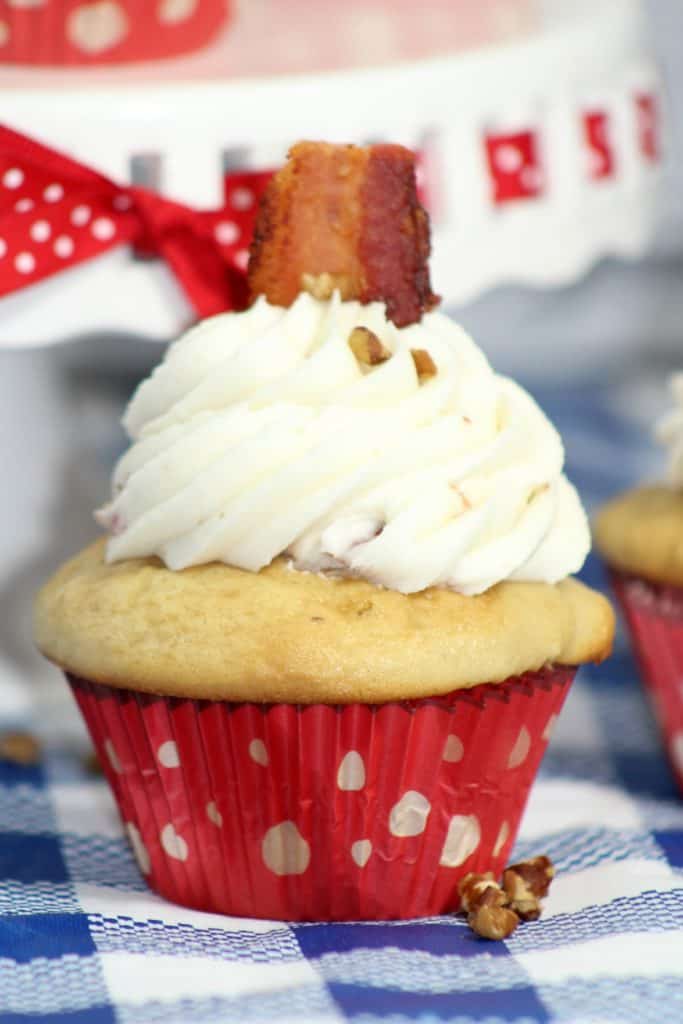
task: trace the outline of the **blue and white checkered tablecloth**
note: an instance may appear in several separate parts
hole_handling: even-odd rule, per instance
[[[662,754],[624,636],[605,666],[581,670],[559,724],[529,804],[514,858],[549,853],[559,869],[541,921],[522,926],[503,944],[478,940],[460,918],[446,917],[402,923],[300,925],[226,918],[185,910],[150,894],[141,879],[104,782],[87,774],[57,737],[38,768],[0,764],[0,1021],[4,1024],[55,1024],[231,1022],[398,1024],[410,1021],[480,1024],[563,1022],[578,1024],[677,1024],[683,1020],[683,807]],[[540,396],[566,437],[570,472],[591,505],[654,467],[657,461],[639,429],[610,412],[604,394],[581,391]],[[585,571],[589,581],[601,584],[600,569],[593,558]]]

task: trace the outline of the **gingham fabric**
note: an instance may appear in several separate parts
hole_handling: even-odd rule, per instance
[[[683,799],[677,795],[623,634],[612,659],[600,668],[582,668],[560,720],[527,810],[514,859],[545,853],[554,859],[558,872],[541,921],[521,926],[505,943],[478,940],[458,916],[408,922],[302,925],[226,918],[189,911],[163,901],[145,889],[104,782],[88,774],[55,736],[42,764],[32,768],[0,763],[0,1021],[4,1024],[105,1024],[170,1024],[238,1022],[396,1024],[411,1021],[469,1024],[539,1024],[543,1022],[663,1024],[683,1021]],[[609,410],[606,393],[583,390],[540,396],[566,437],[570,472],[591,505],[648,472],[658,461],[641,430]],[[601,569],[593,558],[584,572],[590,582],[601,585]],[[31,722],[1,721],[0,726],[31,726]]]

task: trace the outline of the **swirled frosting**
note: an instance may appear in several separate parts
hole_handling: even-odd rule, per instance
[[[674,408],[665,414],[657,423],[655,427],[655,436],[668,450],[668,475],[670,483],[676,488],[683,489],[683,371],[672,375],[670,381],[670,390],[674,399]]]
[[[474,595],[505,579],[555,582],[580,569],[589,548],[589,528],[577,494],[563,474],[564,454],[560,436],[530,396],[512,381],[494,373],[483,354],[459,326],[438,312],[427,313],[420,323],[399,329],[387,320],[383,304],[361,305],[334,297],[325,303],[303,293],[289,309],[258,301],[245,313],[220,315],[201,323],[169,348],[165,359],[135,393],[123,419],[133,444],[115,467],[112,502],[96,515],[111,532],[106,555],[109,561],[156,554],[173,570],[216,560],[256,572],[284,553],[296,570],[328,571],[357,576],[408,594],[436,584]],[[371,368],[357,361],[347,340],[356,325],[372,330],[391,356]],[[418,376],[413,350],[428,351],[437,372],[428,378]]]

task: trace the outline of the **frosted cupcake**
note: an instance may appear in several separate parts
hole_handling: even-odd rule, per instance
[[[314,920],[421,916],[458,908],[458,882],[468,871],[500,871],[512,846],[526,798],[577,665],[610,653],[613,616],[605,599],[573,579],[589,549],[589,531],[578,496],[564,476],[561,439],[527,392],[496,373],[462,329],[435,310],[427,271],[428,225],[415,197],[411,156],[399,147],[334,147],[300,144],[267,192],[257,227],[249,275],[258,297],[249,310],[208,319],[179,340],[134,396],[123,420],[133,443],[115,469],[112,501],[99,515],[111,534],[67,563],[39,594],[36,611],[36,642],[67,674],[103,761],[142,871],[157,891],[188,906],[239,915]]]
[[[595,522],[596,545],[610,567],[613,586],[625,616],[639,664],[661,728],[666,749],[679,785],[683,792],[683,574],[683,374],[676,374],[670,383],[676,407],[657,424],[656,435],[669,452],[669,479],[661,484],[633,489],[617,497],[602,508]]]

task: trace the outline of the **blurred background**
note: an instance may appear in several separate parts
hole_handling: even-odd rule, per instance
[[[360,142],[398,140],[419,152],[420,191],[432,217],[433,283],[448,311],[464,324],[498,369],[516,376],[533,392],[564,433],[569,470],[590,506],[637,479],[663,473],[663,459],[649,441],[652,419],[667,406],[666,375],[683,364],[683,6],[679,0],[368,0],[333,4],[324,0],[164,0],[143,6],[133,0],[47,0],[31,4],[0,0],[0,97],[4,123],[84,161],[119,182],[144,185],[196,208],[225,209],[216,240],[236,269],[242,268],[252,209],[265,172],[280,164],[289,144],[301,136]],[[3,702],[20,717],[35,697],[47,703],[51,728],[58,721],[80,743],[79,726],[55,674],[31,648],[30,606],[36,588],[59,563],[98,533],[91,512],[107,497],[111,467],[126,443],[118,421],[130,392],[194,315],[165,265],[123,246],[0,298],[0,445],[5,499],[0,504],[0,679]],[[0,235],[10,197],[0,194]],[[597,579],[598,567],[591,561],[585,574]]]

